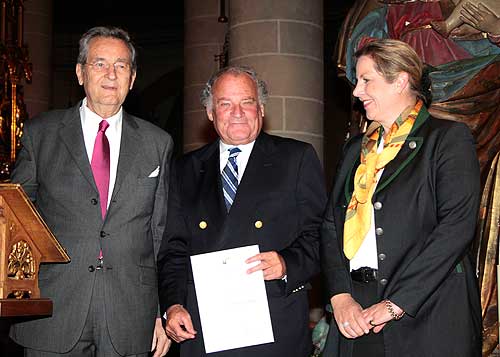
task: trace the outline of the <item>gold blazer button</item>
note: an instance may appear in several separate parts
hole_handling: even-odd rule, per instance
[[[199,228],[203,230],[207,228],[207,222],[205,221],[200,221],[199,226]]]
[[[262,228],[263,224],[263,222],[259,220],[257,220],[254,224],[257,229],[258,229]]]

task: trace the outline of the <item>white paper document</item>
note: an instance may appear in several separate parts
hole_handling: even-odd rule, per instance
[[[259,253],[258,244],[244,247],[225,250],[191,256],[191,261],[205,347],[207,353],[266,343],[274,342],[272,327],[262,271],[246,274],[247,270],[258,263],[246,264],[245,260]]]

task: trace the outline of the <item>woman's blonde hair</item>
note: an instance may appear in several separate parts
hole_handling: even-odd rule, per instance
[[[388,39],[375,39],[367,43],[354,54],[357,59],[363,56],[368,56],[375,62],[375,70],[383,76],[387,82],[392,83],[397,77],[399,73],[404,72],[408,73],[410,88],[413,93],[427,102],[428,97],[427,88],[423,88],[423,84],[424,64],[413,48],[406,43],[398,40]]]

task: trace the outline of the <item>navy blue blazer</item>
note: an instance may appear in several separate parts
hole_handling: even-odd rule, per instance
[[[274,343],[211,354],[209,356],[309,356],[311,341],[308,325],[308,301],[307,286],[311,278],[319,272],[319,230],[326,201],[323,171],[312,145],[295,140],[261,133],[256,140],[230,212],[225,211],[220,175],[219,142],[214,142],[179,159],[172,170],[170,189],[167,225],[158,259],[160,302],[163,311],[173,304],[182,304],[188,309],[198,334],[195,339],[181,343],[181,356],[204,356],[203,336],[200,324],[189,256],[197,254],[255,244],[259,245],[261,251],[277,251],[285,259],[287,270],[287,282],[280,280],[265,281],[275,339]],[[202,221],[206,223],[206,228],[199,227]]]

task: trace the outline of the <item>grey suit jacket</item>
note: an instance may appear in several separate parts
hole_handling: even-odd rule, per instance
[[[98,191],[95,184],[85,147],[79,112],[80,104],[72,108],[45,113],[27,122],[22,140],[22,146],[11,180],[21,184],[54,234],[69,254],[71,262],[67,264],[45,264],[40,267],[39,284],[42,296],[53,300],[53,317],[14,324],[10,336],[20,344],[30,348],[64,353],[72,348],[80,337],[90,305],[92,290],[97,271],[93,270],[101,245],[105,259],[105,267],[101,271],[105,280],[105,294],[106,320],[113,345],[120,354],[135,354],[149,351],[158,307],[156,256],[165,226],[166,218],[169,166],[173,145],[171,137],[159,127],[123,112],[123,126],[116,180],[105,220],[101,217]],[[157,167],[160,171],[156,177],[148,177]]]

